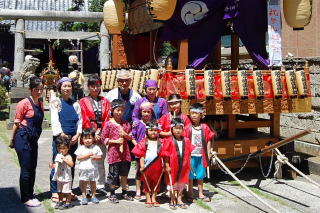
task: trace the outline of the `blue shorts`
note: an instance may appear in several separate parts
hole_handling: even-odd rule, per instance
[[[198,157],[199,156],[191,156],[191,160],[190,163],[191,169],[189,175],[189,179],[192,180],[196,179],[197,180],[203,180],[206,176],[206,171],[204,167],[203,168],[202,156]]]

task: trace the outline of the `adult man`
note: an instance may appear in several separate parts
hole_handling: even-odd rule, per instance
[[[113,89],[107,93],[106,98],[111,102],[115,99],[119,99],[125,101],[125,111],[123,116],[122,119],[130,123],[131,123],[132,119],[132,112],[135,104],[137,100],[141,98],[141,96],[135,91],[129,88],[132,79],[131,76],[130,72],[127,70],[122,70],[118,71],[117,76],[116,76],[118,84],[118,88]]]
[[[79,100],[84,96],[83,91],[83,85],[85,80],[83,75],[81,71],[78,70],[78,64],[72,64],[73,71],[69,73],[68,77],[73,80],[74,86],[74,92],[73,90],[72,98],[75,100]]]

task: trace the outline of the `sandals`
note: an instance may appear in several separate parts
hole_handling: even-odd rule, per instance
[[[111,195],[109,198],[109,199],[111,202],[111,203],[115,204],[119,203],[119,201],[116,196],[117,195]]]
[[[133,201],[134,200],[133,197],[130,196],[126,194],[122,195],[122,198],[125,200],[129,201]]]
[[[29,207],[37,207],[41,206],[41,204],[38,200],[38,202],[33,200],[30,200],[24,203],[24,204]]]
[[[148,208],[149,208],[153,207],[153,203],[149,202],[145,202],[145,206]]]
[[[153,205],[153,207],[160,207],[159,201],[158,203],[157,201],[152,203]]]
[[[51,199],[51,201],[55,203],[59,202],[59,197],[57,196],[52,196]]]
[[[142,199],[141,195],[135,195],[134,199],[140,201]]]
[[[184,203],[180,203],[182,204],[177,204],[176,206],[182,209],[186,209],[189,207]]]
[[[211,200],[209,197],[205,196],[201,198],[199,196],[199,199],[205,202],[210,202]]]
[[[175,204],[170,203],[169,206],[170,209],[173,210],[177,210],[177,205]]]
[[[73,204],[69,203],[66,203],[60,206],[59,207],[58,209],[61,210],[68,209],[73,207]]]

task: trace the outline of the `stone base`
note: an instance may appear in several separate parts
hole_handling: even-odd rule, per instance
[[[320,175],[320,157],[312,157],[308,158],[308,166],[310,174]]]
[[[307,154],[312,156],[316,156],[320,157],[320,145],[310,143],[299,141],[295,141],[294,144],[294,151],[301,153]]]

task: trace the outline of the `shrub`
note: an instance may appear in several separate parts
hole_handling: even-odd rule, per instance
[[[5,88],[1,85],[0,86],[0,109],[3,109],[7,107],[8,106],[8,102],[6,92],[7,92]]]

